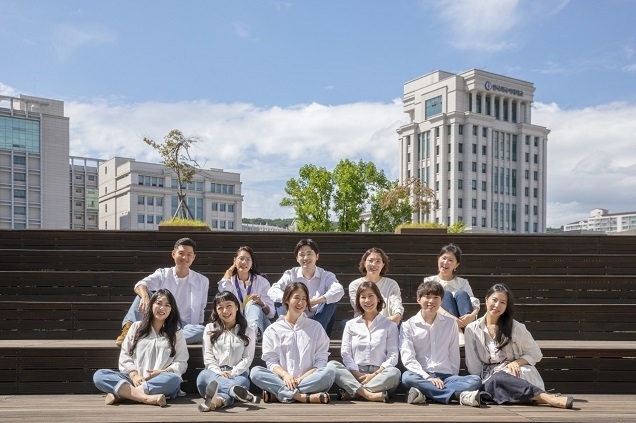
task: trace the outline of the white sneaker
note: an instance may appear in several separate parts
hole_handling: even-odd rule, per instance
[[[239,385],[235,385],[230,388],[229,394],[236,399],[242,402],[247,403],[257,403],[257,397],[250,392],[244,387]]]
[[[481,401],[480,391],[477,390],[473,391],[465,391],[461,392],[459,397],[459,401],[461,405],[476,407],[480,407]]]
[[[409,404],[418,404],[425,403],[426,398],[425,395],[420,392],[417,388],[413,387],[411,387],[408,392],[407,396],[406,401]]]
[[[465,345],[465,338],[463,332],[460,331],[458,337],[459,343],[459,347],[464,347]]]
[[[178,397],[183,397],[187,395],[186,392],[180,389],[178,393],[177,394]]]

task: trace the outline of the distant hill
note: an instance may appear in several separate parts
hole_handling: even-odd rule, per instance
[[[245,223],[274,226],[282,228],[288,228],[294,220],[291,218],[282,219],[280,218],[275,219],[255,218],[242,218],[242,222]]]

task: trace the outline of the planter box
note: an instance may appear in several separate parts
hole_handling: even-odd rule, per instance
[[[434,235],[447,234],[447,228],[411,228],[405,227],[407,228],[399,228],[395,230],[395,233],[402,234],[427,234]]]
[[[183,232],[208,232],[212,230],[209,227],[199,226],[188,226],[166,225],[161,225],[157,227],[159,231]]]

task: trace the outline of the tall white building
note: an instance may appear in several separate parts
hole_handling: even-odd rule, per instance
[[[429,221],[449,225],[461,220],[469,228],[494,230],[500,233],[543,233],[546,227],[546,174],[548,129],[532,124],[531,107],[535,88],[532,83],[479,70],[473,69],[459,74],[436,71],[408,82],[404,86],[403,108],[410,118],[410,122],[398,129],[400,149],[400,182],[412,177],[419,178],[436,193],[436,202],[431,213],[414,217],[414,221],[425,222]]]
[[[64,116],[64,102],[56,100],[28,96],[12,97],[0,95],[0,229],[69,229],[69,118]]]
[[[615,233],[627,231],[636,230],[636,211],[617,213],[610,213],[604,209],[595,209],[591,211],[588,219],[564,225],[564,231],[595,231],[607,233]]]
[[[127,158],[116,157],[99,164],[99,229],[118,230],[155,230],[161,221],[171,219],[178,207],[177,189],[178,185],[175,172],[161,164],[140,162]],[[220,169],[202,169],[195,174],[191,183],[186,186],[186,200],[189,208],[195,218],[210,223],[213,229],[224,230],[241,230],[242,216],[242,202],[240,174],[224,171]]]

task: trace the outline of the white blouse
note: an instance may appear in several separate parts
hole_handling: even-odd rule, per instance
[[[390,317],[396,314],[404,315],[404,309],[402,302],[401,291],[399,285],[395,280],[383,276],[377,285],[385,302],[385,306],[380,313],[386,317]],[[355,312],[355,305],[357,289],[366,279],[362,277],[351,282],[348,288],[350,301],[352,307]]]
[[[244,312],[244,303],[246,306],[249,301],[248,296],[248,290],[250,293],[249,295],[258,295],[264,303],[271,310],[267,316],[270,320],[275,316],[276,310],[274,306],[274,301],[269,297],[268,292],[271,286],[268,280],[264,277],[260,275],[254,275],[252,282],[251,289],[248,287],[234,275],[231,279],[223,279],[218,282],[218,291],[221,292],[228,291],[234,294],[239,300],[241,307],[241,312]],[[238,285],[240,293],[236,290],[236,285]]]
[[[280,366],[294,377],[298,377],[313,368],[322,368],[326,366],[329,354],[329,339],[321,324],[301,313],[295,325],[290,324],[282,317],[267,328],[263,334],[262,347],[262,358],[266,363],[268,369],[272,371],[276,366]]]
[[[213,345],[211,342],[210,335],[215,329],[215,323],[209,323],[205,328],[203,339],[203,352],[204,364],[206,368],[220,374],[222,371],[220,366],[227,366],[232,367],[231,374],[237,376],[248,371],[254,357],[256,340],[256,332],[254,327],[248,326],[245,332],[249,339],[249,344],[245,346],[244,341],[237,335],[240,326],[236,325],[229,331],[225,330],[219,337]]]
[[[353,371],[357,371],[360,365],[372,365],[387,368],[396,366],[398,361],[398,339],[399,337],[397,325],[386,317],[380,314],[377,315],[368,328],[365,321],[362,317],[357,317],[348,321],[343,332],[341,348],[341,354],[343,363],[348,370]]]
[[[465,291],[469,295],[473,309],[475,308],[480,309],[480,300],[475,297],[469,283],[467,279],[455,276],[452,280],[448,281],[442,279],[437,275],[424,278],[424,282],[431,281],[437,282],[441,284],[445,291],[448,291],[454,294],[459,291]]]
[[[120,372],[128,374],[135,369],[143,377],[147,377],[147,370],[164,370],[170,368],[176,375],[180,376],[186,371],[189,355],[183,332],[180,328],[176,334],[175,350],[176,352],[174,357],[170,357],[171,350],[168,338],[162,335],[158,335],[151,326],[149,335],[138,340],[135,350],[132,355],[128,354],[135,334],[142,322],[134,322],[130,328],[127,335],[122,344],[120,352],[119,363],[119,368]]]

